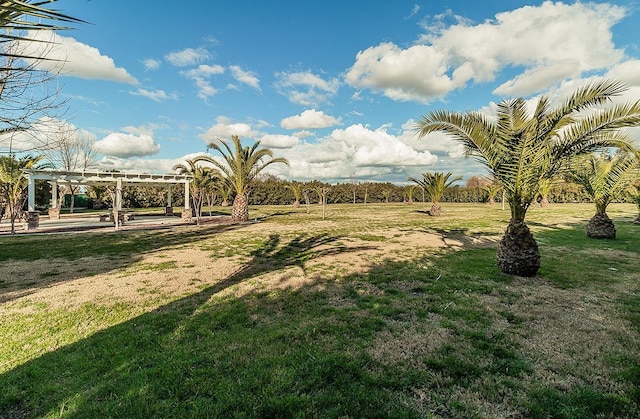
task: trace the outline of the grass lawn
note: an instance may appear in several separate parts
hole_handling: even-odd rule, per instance
[[[183,418],[188,417],[630,417],[640,417],[640,226],[630,222],[638,215],[633,205],[613,204],[608,211],[618,230],[617,240],[588,240],[583,227],[596,209],[590,204],[567,204],[531,209],[527,219],[541,248],[542,266],[536,278],[503,276],[495,265],[495,249],[510,215],[499,206],[442,203],[443,216],[428,217],[429,203],[404,204],[330,205],[323,220],[321,207],[251,207],[250,216],[258,222],[98,233],[4,236],[0,240],[0,418],[63,417]]]

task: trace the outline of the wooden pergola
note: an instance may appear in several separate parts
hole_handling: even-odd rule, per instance
[[[28,213],[36,213],[35,204],[35,180],[46,180],[51,186],[51,209],[58,209],[57,185],[87,186],[92,185],[105,185],[115,187],[115,201],[113,205],[114,210],[122,211],[122,186],[141,184],[152,186],[167,186],[167,207],[171,207],[172,187],[180,184],[184,184],[184,213],[191,213],[190,206],[189,185],[192,179],[192,175],[182,174],[158,174],[88,171],[74,171],[52,170],[23,169],[24,176],[28,179]]]

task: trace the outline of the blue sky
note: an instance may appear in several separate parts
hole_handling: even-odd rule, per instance
[[[273,167],[273,173],[286,179],[340,182],[347,180],[403,182],[426,171],[448,171],[468,177],[485,173],[476,161],[465,159],[459,145],[438,133],[418,140],[411,125],[423,114],[435,109],[492,111],[493,104],[507,97],[522,96],[534,100],[540,93],[559,98],[596,77],[616,77],[631,86],[623,100],[640,99],[640,51],[637,34],[640,18],[636,2],[415,1],[196,1],[178,3],[122,0],[60,0],[53,5],[63,12],[88,22],[57,34],[52,55],[65,59],[60,96],[69,101],[68,121],[81,135],[93,139],[99,152],[97,168],[144,172],[167,173],[175,164],[206,151],[206,142],[238,134],[246,145],[257,140],[291,162],[290,167]]]

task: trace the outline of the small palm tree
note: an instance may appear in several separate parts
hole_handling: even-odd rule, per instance
[[[511,212],[511,219],[497,250],[497,262],[502,272],[522,276],[535,276],[540,266],[540,253],[536,242],[525,222],[525,217],[531,204],[538,195],[540,180],[552,178],[563,171],[571,158],[611,147],[632,149],[633,141],[622,128],[640,125],[640,101],[628,104],[620,104],[601,109],[603,105],[626,90],[625,86],[616,81],[603,80],[585,86],[575,91],[566,101],[552,108],[550,99],[544,96],[539,99],[533,113],[528,112],[528,103],[522,98],[503,101],[497,105],[497,118],[491,118],[479,112],[466,112],[434,111],[421,117],[416,128],[421,138],[434,131],[444,132],[465,146],[467,156],[475,156],[503,187]]]
[[[289,164],[285,158],[274,158],[271,149],[259,148],[261,142],[257,141],[252,147],[247,146],[243,147],[240,138],[236,135],[232,135],[233,149],[225,142],[221,141],[209,143],[208,148],[218,151],[225,161],[221,162],[211,156],[199,156],[194,159],[196,162],[203,161],[210,163],[220,170],[226,180],[233,189],[235,196],[232,208],[232,221],[249,221],[248,198],[248,192],[251,181],[268,166],[276,163]]]
[[[11,227],[11,233],[15,234],[15,222],[22,214],[24,204],[25,206],[26,196],[25,191],[28,186],[28,179],[24,177],[22,169],[30,169],[37,168],[38,164],[43,158],[43,156],[35,156],[27,155],[16,159],[16,158],[8,156],[0,156],[0,192],[9,212],[9,216]]]
[[[199,166],[196,160],[188,158],[184,164],[178,164],[173,167],[173,171],[179,174],[185,173],[189,174],[193,177],[189,185],[189,190],[196,217],[196,224],[200,226],[200,220],[203,205],[207,192],[212,189],[212,185],[218,182],[221,179],[218,171],[210,167]]]
[[[422,180],[409,177],[408,180],[412,181],[421,186],[431,201],[432,205],[429,214],[432,216],[437,216],[441,215],[441,211],[440,200],[448,188],[454,183],[462,179],[462,176],[458,176],[450,180],[452,173],[434,172],[435,173],[424,172]]]
[[[404,195],[406,199],[406,203],[410,205],[412,205],[414,202],[413,198],[415,193],[415,189],[417,188],[417,185],[405,185],[404,190]]]
[[[615,199],[627,191],[637,176],[638,172],[638,160],[636,155],[624,153],[613,157],[592,155],[585,159],[579,161],[571,173],[573,180],[584,188],[584,190],[594,203],[596,207],[596,213],[590,220],[586,227],[587,236],[593,238],[599,238],[616,239],[616,229],[614,223],[608,216],[606,212],[607,206]]]
[[[487,201],[489,205],[494,205],[495,203],[495,198],[500,191],[502,190],[502,186],[497,181],[493,180],[491,180],[489,184],[488,184],[483,188],[485,192],[487,192],[488,201]]]
[[[293,204],[294,209],[295,208],[299,208],[300,206],[300,200],[303,194],[303,189],[305,188],[305,184],[300,182],[292,181],[291,183],[285,184],[286,188],[290,189],[294,195],[295,200]]]
[[[540,181],[539,188],[540,201],[539,203],[541,207],[545,208],[549,206],[549,201],[548,197],[553,189],[554,183],[552,179],[545,178]]]

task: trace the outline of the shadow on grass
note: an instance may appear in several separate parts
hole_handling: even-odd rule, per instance
[[[0,238],[0,261],[30,261],[58,259],[67,260],[74,269],[67,269],[62,273],[55,270],[45,272],[38,278],[29,281],[13,277],[17,274],[8,271],[7,265],[0,267],[0,304],[29,294],[41,288],[87,276],[100,274],[123,268],[141,260],[143,255],[161,252],[167,249],[180,247],[186,244],[193,244],[207,239],[212,235],[244,228],[247,224],[238,223],[221,225],[178,227],[138,231],[134,230],[110,231],[105,233],[85,232],[81,234],[39,235]],[[107,258],[110,263],[96,263],[94,258]]]
[[[281,295],[254,292],[241,297],[214,297],[219,293],[258,275],[295,266],[304,270],[306,262],[320,256],[365,250],[365,247],[330,246],[340,237],[321,234],[309,237],[299,236],[284,244],[278,235],[272,235],[251,254],[251,260],[231,276],[195,294],[185,297],[27,362],[0,376],[0,417],[39,417],[46,415],[89,417],[109,416],[130,417],[219,417],[241,412],[262,417],[298,411],[296,406],[311,405],[308,400],[336,380],[340,384],[354,380],[354,387],[363,387],[361,365],[353,364],[348,356],[329,353],[309,342],[299,341],[300,329],[276,323],[280,310],[292,321],[325,322],[333,311],[323,300],[291,301],[286,297],[299,291],[281,291]],[[327,410],[339,396],[351,404],[368,403],[369,391],[361,390],[361,400],[351,400],[349,395],[330,395],[324,403]],[[289,317],[296,302],[318,308],[302,319]],[[368,321],[340,316],[336,321],[342,323],[346,340],[351,328]],[[302,353],[291,355],[293,340],[303,345]],[[375,403],[382,410],[385,398],[380,390],[381,400]],[[297,395],[290,390],[303,382]],[[345,408],[339,404],[332,408],[341,411]],[[280,392],[284,399],[269,392]],[[349,409],[354,415],[358,408]]]
[[[639,394],[632,399],[597,387],[574,387],[563,393],[531,374],[537,360],[527,358],[515,340],[526,333],[528,319],[512,316],[508,304],[496,312],[482,297],[496,291],[496,298],[507,298],[512,278],[498,273],[493,249],[471,246],[459,251],[447,249],[409,261],[383,261],[365,273],[354,274],[332,283],[312,283],[299,289],[253,291],[240,296],[219,296],[220,292],[262,274],[294,267],[306,270],[306,262],[325,255],[367,250],[339,246],[340,237],[324,234],[297,237],[285,242],[274,233],[249,254],[250,260],[236,273],[200,292],[175,301],[36,358],[0,375],[0,417],[233,417],[428,417],[430,413],[447,417],[477,416],[474,405],[523,417],[555,417],[560,407],[565,417],[632,416],[638,413]],[[430,354],[411,354],[417,341],[391,340],[390,358],[376,359],[368,351],[381,335],[403,336],[404,331],[420,341],[442,340]],[[575,253],[596,244],[569,240],[581,226],[570,229],[553,229],[540,234],[548,253],[559,251],[556,246],[565,246]],[[628,378],[610,377],[610,388],[619,389],[619,383],[637,382],[636,347],[628,348],[632,362]],[[621,226],[622,240],[639,244],[631,229]],[[429,336],[423,326],[431,324],[446,331]],[[593,281],[592,266],[575,273]],[[566,372],[567,383],[581,378]],[[562,260],[552,260],[552,265],[563,266]],[[394,364],[404,354],[408,361]]]

